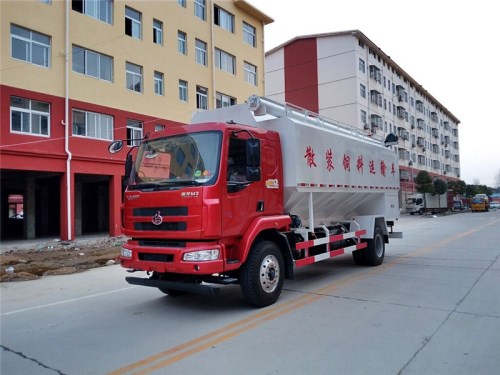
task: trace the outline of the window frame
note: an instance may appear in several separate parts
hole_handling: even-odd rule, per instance
[[[10,110],[10,133],[45,137],[50,137],[50,126],[51,103],[39,100],[26,98],[14,95],[10,96],[9,108]],[[21,122],[20,124],[21,130],[13,130],[13,112],[21,113]],[[29,106],[29,108],[25,108],[13,106],[12,102],[13,98],[24,100]],[[33,103],[43,103],[44,105],[48,105],[48,111],[46,112],[34,109],[33,108]],[[33,131],[34,124],[33,123],[33,116],[37,116],[39,120],[39,124],[38,125],[40,129],[39,133]],[[28,121],[29,131],[23,131],[23,114],[28,116]],[[42,133],[42,118],[46,119],[47,134]]]
[[[234,15],[223,8],[219,7],[221,6],[214,5],[214,24],[234,34],[235,32],[235,17]]]
[[[237,99],[234,97],[218,92],[216,94],[216,108],[223,108],[235,105],[237,104]]]
[[[257,40],[257,30],[255,27],[244,21],[243,22],[243,39],[244,43],[245,43],[255,48],[256,48]]]
[[[112,25],[113,23],[113,4],[114,0],[101,0],[93,1],[89,2],[89,0],[72,0],[72,10],[76,11],[90,17],[105,23]],[[91,13],[89,10],[90,8],[87,4],[99,4],[95,8],[95,12]],[[77,5],[81,4],[81,6]]]
[[[177,49],[178,53],[185,55],[187,55],[187,35],[185,32],[178,30],[177,40],[178,44]]]
[[[246,61],[244,61],[245,82],[246,82],[255,86],[257,86],[257,66],[254,65]],[[250,78],[253,77],[253,80]],[[251,69],[249,68],[253,68],[253,70]]]
[[[208,88],[202,87],[204,86],[197,85],[196,88],[196,108],[199,109],[204,110],[208,110]]]
[[[143,137],[144,125],[143,121],[132,119],[127,118],[126,122],[127,136],[127,146],[131,147],[136,146],[140,144]]]
[[[72,71],[76,73],[80,74],[100,80],[109,82],[113,82],[114,74],[113,57],[73,44],[72,47]],[[89,53],[97,55],[98,60],[97,67],[98,71],[98,75],[94,75],[88,72],[88,55]],[[75,64],[78,60],[74,57],[81,52],[83,53],[83,72],[75,69]],[[102,71],[102,64],[108,62],[109,62],[110,71],[110,75],[109,79],[103,78]],[[82,50],[80,51],[75,51],[75,48]]]
[[[160,21],[156,19],[153,19],[153,43],[159,45],[163,45],[163,22]],[[155,23],[157,24],[159,25],[155,25]]]
[[[126,6],[125,9],[125,35],[127,35],[133,38],[140,40],[142,40],[142,13],[130,7]],[[138,35],[134,31],[134,25],[137,26],[138,24]],[[130,34],[126,31],[129,26],[130,28]],[[133,17],[134,13],[138,16],[137,19]],[[130,24],[126,23],[128,19]],[[126,14],[128,10],[129,14]]]
[[[154,91],[155,95],[162,96],[164,96],[164,75],[163,73],[158,71],[154,71],[153,77],[154,83]]]
[[[127,61],[126,64],[126,87],[128,90],[140,93],[144,92],[143,91],[143,67],[141,66]],[[140,90],[137,90],[129,87],[129,78],[132,78],[133,83],[132,87],[135,87],[137,84],[135,79],[136,77],[140,77],[139,82],[140,86]],[[132,68],[133,67],[138,67],[140,71],[140,73],[138,73],[128,68]]]
[[[76,137],[87,138],[106,141],[113,141],[114,137],[114,117],[111,115],[81,109],[73,108],[72,111],[72,135]],[[76,113],[83,114],[85,119],[84,125],[85,129],[85,134],[78,134],[78,132],[75,132],[75,123]],[[94,125],[94,135],[89,135],[89,128],[92,117],[98,121]],[[103,124],[103,120],[107,121]],[[96,136],[98,132],[100,136]],[[102,136],[104,132],[104,136]]]
[[[199,64],[204,66],[208,66],[208,60],[207,43],[199,39],[195,39],[195,62]],[[203,48],[200,48],[199,44],[201,44]]]
[[[179,79],[178,92],[179,90],[179,100],[183,101],[184,102],[188,102],[188,82],[184,80]]]
[[[216,68],[231,74],[236,75],[236,56],[232,55],[227,52],[217,48],[215,48],[215,64]],[[228,62],[232,62],[229,65]]]
[[[26,62],[35,65],[47,68],[50,68],[51,64],[51,36],[11,23],[10,26],[10,39],[11,45],[10,47],[11,51],[10,55],[13,59]],[[24,54],[25,58],[14,56],[14,45],[24,46]],[[43,63],[38,63],[36,59],[33,58],[34,53],[33,52],[34,47],[39,48],[42,55]],[[29,34],[29,37],[13,33],[14,28],[21,29],[19,30]],[[40,39],[47,38],[48,40],[48,44],[43,43]],[[24,43],[21,45],[17,44],[19,43]],[[14,42],[15,39],[17,43]]]
[[[206,21],[206,0],[195,0],[194,3],[194,16],[204,21]]]

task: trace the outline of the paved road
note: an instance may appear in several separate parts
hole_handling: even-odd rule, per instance
[[[294,281],[286,281],[285,290],[277,304],[264,309],[256,309],[246,306],[237,286],[225,287],[219,297],[187,296],[172,299],[151,288],[130,286],[123,281],[126,272],[117,265],[74,275],[49,277],[35,281],[1,284],[1,374],[126,374],[145,373],[168,374],[448,374],[499,374],[500,363],[500,210],[487,213],[466,213],[435,218],[404,216],[397,227],[404,232],[405,239],[393,241],[388,247],[384,265],[372,268],[355,266],[350,256],[343,256],[299,270]]]

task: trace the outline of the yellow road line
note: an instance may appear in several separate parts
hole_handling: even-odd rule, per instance
[[[471,235],[483,228],[498,223],[500,218],[469,230],[416,250],[407,256],[398,258],[383,266],[369,269],[364,272],[338,280],[316,290],[300,296],[290,301],[276,304],[258,312],[249,317],[223,327],[154,355],[121,368],[108,374],[112,375],[135,374],[147,374],[171,365],[184,359],[228,340],[272,320],[301,308],[325,297],[338,288],[363,279],[399,264],[410,258],[418,257],[431,252],[441,247]]]

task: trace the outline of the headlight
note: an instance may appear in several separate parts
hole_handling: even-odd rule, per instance
[[[122,247],[121,248],[121,257],[124,258],[130,258],[128,259],[132,258],[132,251],[126,248]]]
[[[219,257],[219,251],[218,249],[214,249],[212,250],[204,250],[185,253],[183,256],[183,260],[186,261],[206,261],[217,260]]]

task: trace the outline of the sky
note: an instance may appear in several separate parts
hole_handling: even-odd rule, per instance
[[[497,10],[493,1],[479,0],[475,2],[467,2],[463,0],[423,0],[415,1],[393,0],[346,0],[342,1],[328,0],[246,0],[251,4],[275,20],[264,28],[265,51],[269,50],[298,36],[357,29],[363,33],[456,117],[460,120],[459,135],[461,178],[468,184],[479,184],[494,187],[500,186],[500,114],[497,118],[500,106],[500,65],[498,58],[500,27]]]

